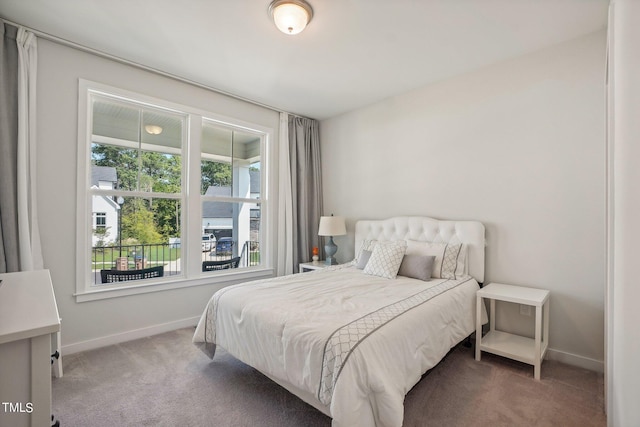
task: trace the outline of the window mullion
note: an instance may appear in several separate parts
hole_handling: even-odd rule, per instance
[[[235,197],[213,196],[201,196],[202,201],[224,202],[237,203],[244,203],[259,204],[264,201],[260,199],[246,198]]]
[[[187,242],[186,252],[182,258],[188,277],[194,277],[200,274],[202,267],[201,257],[202,213],[202,206],[200,192],[201,179],[200,168],[201,138],[202,140],[202,118],[196,115],[190,114],[189,119],[188,131],[189,133],[189,141],[185,158],[187,159],[186,175],[184,178],[186,185],[186,201],[185,230],[186,238],[182,240]]]
[[[182,193],[164,193],[144,191],[130,191],[110,190],[91,188],[90,187],[89,192],[92,195],[114,196],[133,197],[146,199],[150,198],[173,199],[177,199],[179,200],[183,198]]]

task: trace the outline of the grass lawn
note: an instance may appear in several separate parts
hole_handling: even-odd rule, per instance
[[[167,245],[152,245],[154,246],[144,248],[144,257],[146,260],[146,266],[150,267],[163,264],[180,258],[181,254],[180,248],[171,248]],[[92,255],[92,270],[110,269],[114,267],[116,259],[120,256],[120,252],[119,247],[107,247],[93,248]],[[142,251],[140,246],[134,247],[122,247],[122,256],[128,257],[130,270],[135,268],[135,258],[143,256]],[[260,263],[260,251],[249,251],[249,265],[254,266]]]
[[[150,247],[145,247],[143,252],[140,246],[136,247],[122,247],[122,256],[128,256],[130,266],[135,267],[135,258],[144,257],[148,266],[152,266],[179,259],[180,257],[180,248],[171,248],[167,245],[154,245]],[[119,247],[104,247],[100,248],[94,248],[92,252],[92,269],[107,269],[113,267],[116,259],[120,256],[120,252]]]

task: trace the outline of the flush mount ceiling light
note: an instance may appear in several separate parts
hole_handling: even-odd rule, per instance
[[[289,35],[293,35],[301,33],[313,17],[313,11],[310,5],[305,0],[273,0],[269,7],[269,12],[273,19],[278,29],[282,32]]]
[[[162,134],[163,129],[161,126],[155,125],[145,125],[145,127],[144,127],[146,132],[152,135],[159,135],[161,132]]]

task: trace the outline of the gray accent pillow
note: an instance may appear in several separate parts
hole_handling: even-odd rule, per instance
[[[433,268],[436,256],[410,255],[405,255],[399,268],[398,275],[401,276],[427,281],[431,279]]]
[[[359,257],[357,261],[356,268],[360,269],[364,269],[368,262],[371,256],[372,252],[373,251],[363,249],[361,252]]]
[[[377,242],[376,240],[363,240],[363,241],[358,251],[356,258],[356,263],[358,263],[362,255],[362,251],[365,250],[372,252]],[[366,262],[365,260],[365,264],[366,266]]]

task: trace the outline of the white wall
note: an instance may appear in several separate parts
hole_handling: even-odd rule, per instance
[[[89,302],[77,303],[73,295],[75,291],[76,185],[78,102],[78,79],[82,78],[178,103],[272,128],[278,134],[279,116],[276,112],[133,67],[102,58],[39,38],[38,43],[38,103],[37,107],[38,157],[38,172],[37,179],[39,212],[45,267],[50,269],[62,322],[62,348],[77,350],[192,324],[201,313],[208,299],[218,287],[214,285],[202,286]],[[277,194],[271,193],[276,207]],[[278,159],[272,151],[271,158]]]
[[[356,219],[378,219],[398,215],[425,215],[443,219],[471,219],[483,221],[487,229],[486,284],[493,281],[551,289],[550,356],[602,371],[604,350],[605,214],[604,100],[605,32],[600,32],[445,81],[321,122],[321,130],[325,214],[332,212],[347,217],[349,236],[336,238],[340,262],[353,258],[353,232]],[[502,304],[497,325],[516,332],[533,334],[532,319],[519,315],[516,305]]]
[[[609,426],[640,426],[640,406],[637,401],[640,388],[640,367],[638,360],[640,353],[640,311],[637,306],[640,299],[640,285],[638,281],[638,243],[640,239],[640,194],[638,190],[640,181],[640,170],[637,163],[640,156],[640,56],[638,49],[640,45],[640,2],[633,0],[616,0],[611,2],[610,13],[610,33],[611,37],[609,63],[609,118],[610,176],[609,254],[611,262],[607,297],[607,406]]]

